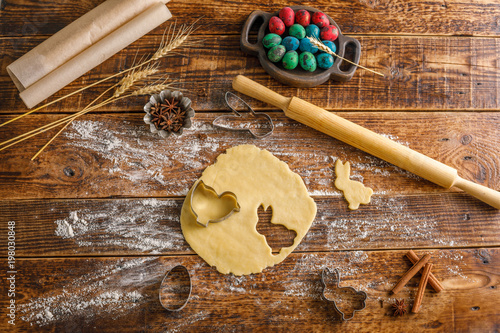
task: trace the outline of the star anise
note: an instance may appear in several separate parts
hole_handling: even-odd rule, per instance
[[[161,103],[160,105],[162,109],[162,111],[167,112],[171,112],[175,111],[178,107],[179,101],[175,100],[176,99],[172,97],[171,101],[170,101],[167,99],[165,99],[164,103]]]
[[[392,304],[392,306],[394,310],[394,316],[402,316],[406,314],[407,312],[407,305],[406,305],[404,300],[396,300],[394,304]]]
[[[174,98],[170,100],[166,99],[162,102],[152,105],[151,108],[150,113],[152,117],[151,121],[155,126],[159,130],[164,130],[170,132],[178,132],[182,128],[185,117],[185,112],[179,105],[179,101]]]
[[[155,104],[151,106],[151,110],[150,113],[152,117],[151,121],[155,124],[156,128],[159,128],[159,124],[161,120],[161,107],[158,105],[160,104]]]

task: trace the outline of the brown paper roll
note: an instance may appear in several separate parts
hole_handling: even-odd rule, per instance
[[[7,67],[7,71],[21,93],[21,97],[27,106],[31,108],[119,51],[131,43],[169,19],[171,15],[165,5],[169,0],[108,0],[72,23],[39,45]]]

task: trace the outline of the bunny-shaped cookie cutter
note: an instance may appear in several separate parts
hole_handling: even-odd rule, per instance
[[[341,289],[346,289],[350,290],[356,294],[359,294],[363,296],[363,300],[361,301],[362,307],[358,309],[354,309],[350,318],[346,318],[344,313],[338,307],[335,301],[327,298],[325,294],[326,286],[325,282],[327,273],[331,274],[333,272],[327,267],[322,270],[321,279],[323,287],[322,294],[322,298],[327,301],[333,303],[334,308],[337,313],[341,316],[342,321],[346,321],[352,319],[355,313],[362,310],[366,307],[366,303],[367,295],[364,291],[359,291],[350,286],[346,287],[340,287],[340,274],[338,269],[334,269],[333,273],[335,273],[336,277],[336,288]]]
[[[266,118],[270,125],[270,129],[262,134],[257,133],[250,128],[237,128],[221,125],[220,122],[234,116],[223,115],[218,117],[213,121],[212,125],[217,128],[237,132],[247,132],[251,134],[254,138],[261,139],[271,135],[274,131],[274,126],[273,122],[271,118],[268,114],[264,113],[257,113],[242,99],[236,95],[230,92],[226,92],[225,97],[225,101],[227,105],[236,116],[236,118],[241,118],[242,116],[239,112],[235,110],[229,101],[229,97],[234,97],[247,107],[251,115],[255,118],[262,117]]]

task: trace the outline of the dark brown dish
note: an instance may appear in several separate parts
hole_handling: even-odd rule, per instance
[[[262,44],[262,40],[267,33],[269,33],[268,26],[270,18],[278,15],[278,11],[272,14],[267,12],[256,10],[249,15],[243,27],[240,42],[242,51],[250,55],[257,56],[262,66],[266,71],[270,75],[280,82],[290,86],[304,88],[317,86],[331,79],[338,81],[347,81],[352,78],[358,66],[349,66],[346,71],[341,70],[340,66],[342,62],[341,58],[336,58],[332,67],[328,69],[318,69],[313,72],[308,72],[299,67],[292,70],[284,69],[280,63],[276,64],[268,60],[267,55],[267,51]],[[325,13],[331,24],[338,28],[339,35],[335,42],[337,49],[337,54],[341,57],[345,56],[347,45],[351,46],[354,50],[353,62],[358,64],[360,59],[361,45],[357,39],[343,35],[340,28],[332,18]],[[253,44],[249,42],[249,34],[252,27],[258,19],[262,19],[263,23],[259,28],[257,38],[257,43]],[[290,6],[295,12],[301,9],[305,9],[311,13],[318,12],[318,9],[305,6]]]

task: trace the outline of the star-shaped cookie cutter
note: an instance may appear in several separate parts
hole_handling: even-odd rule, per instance
[[[217,128],[237,132],[247,132],[251,134],[254,138],[261,139],[271,135],[274,131],[274,124],[271,118],[268,114],[264,113],[257,113],[242,99],[233,93],[229,92],[226,92],[225,97],[225,101],[227,105],[232,111],[236,116],[229,115],[223,115],[218,117],[213,121],[212,125]],[[232,96],[238,100],[247,107],[251,115],[255,118],[263,117],[267,119],[267,120],[270,125],[270,130],[261,134],[256,133],[253,129],[249,128],[237,128],[225,126],[218,123],[232,118],[242,118],[242,114],[235,110],[229,101],[229,97]]]
[[[333,270],[336,276],[336,289],[345,289],[349,290],[358,295],[362,295],[363,299],[361,302],[362,306],[358,309],[354,309],[350,318],[346,318],[344,313],[339,309],[335,300],[328,299],[325,294],[326,287],[327,287],[325,282],[327,273],[331,274],[333,272],[327,267],[323,269],[321,276],[321,280],[323,287],[322,294],[322,298],[327,301],[333,303],[334,308],[337,313],[341,316],[342,321],[346,321],[352,319],[355,313],[362,310],[366,307],[366,303],[367,295],[364,291],[358,291],[352,287],[348,286],[349,287],[340,287],[340,274],[337,268]]]
[[[221,222],[229,218],[234,213],[239,212],[241,208],[237,201],[237,197],[233,192],[227,191],[224,192],[219,195],[213,188],[205,184],[203,180],[199,180],[196,184],[191,192],[190,197],[190,208],[192,212],[196,218],[196,222],[201,226],[208,227],[208,223],[216,223]],[[217,219],[212,219],[207,221],[206,224],[200,221],[198,213],[195,210],[193,206],[193,199],[196,191],[201,184],[207,190],[214,193],[219,199],[224,196],[229,195],[233,196],[236,202],[236,206],[227,214]]]

